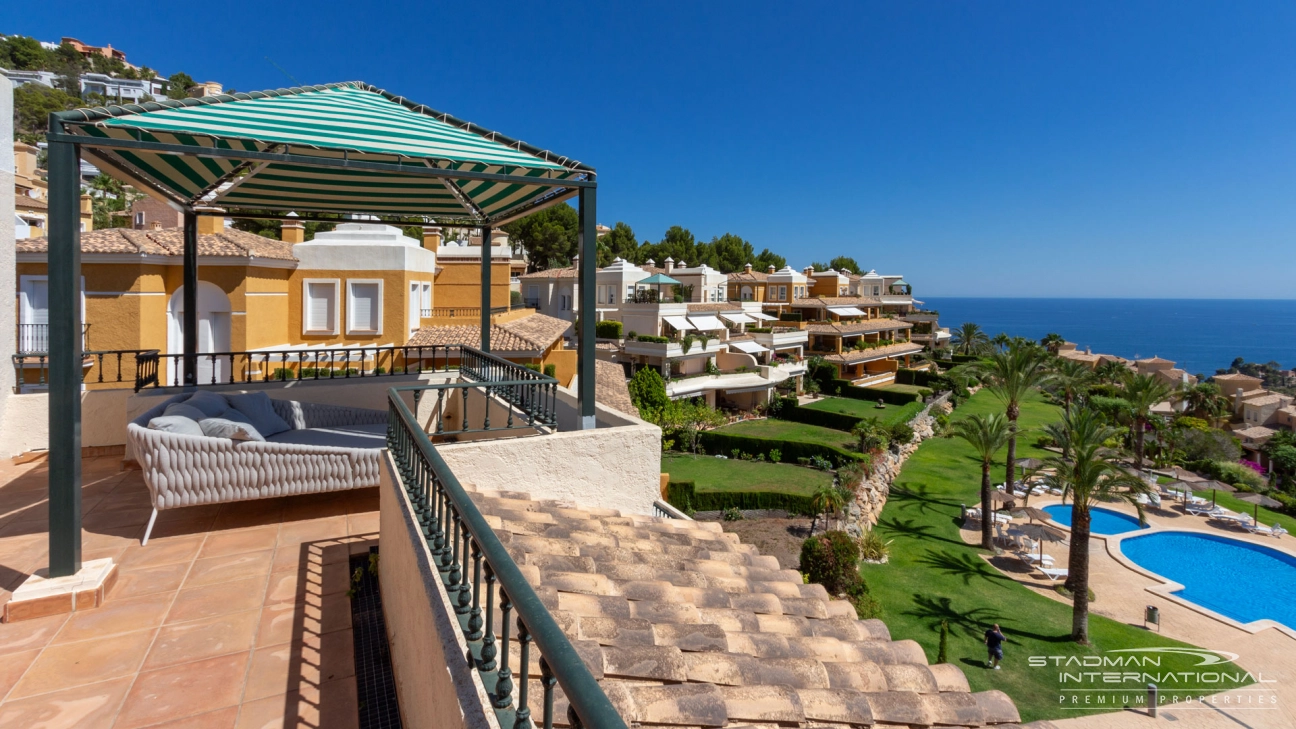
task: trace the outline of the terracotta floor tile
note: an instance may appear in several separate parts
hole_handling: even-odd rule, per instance
[[[327,517],[305,521],[285,522],[280,529],[278,542],[279,546],[294,545],[306,542],[324,541],[347,536],[346,515]]]
[[[108,637],[112,635],[150,629],[160,626],[171,606],[173,595],[167,592],[154,595],[106,601],[103,606],[73,613],[51,643],[55,645],[76,641]]]
[[[272,563],[272,572],[302,569],[313,561],[307,545],[297,544],[277,546]],[[314,564],[322,564],[322,552],[316,550],[313,559]]]
[[[176,515],[164,518],[167,512],[161,512],[150,536],[149,546],[174,538],[179,538],[195,536],[204,536],[213,529],[216,518],[212,516],[203,516],[197,517],[186,515],[184,509],[178,509]]]
[[[205,539],[205,535],[190,535],[192,536],[177,537],[167,540],[155,540],[151,538],[149,544],[145,545],[136,544],[127,548],[122,557],[120,568],[131,569],[190,562],[196,557]]]
[[[0,662],[0,700],[1,702],[39,655],[40,649],[7,654]]]
[[[321,597],[317,596],[309,596],[303,608],[305,618],[303,624],[305,631],[322,634],[351,628],[352,623],[350,598],[344,593],[338,593]]]
[[[285,505],[282,518],[285,523],[296,521],[315,520],[329,517],[344,516],[347,512],[348,503],[341,494],[316,494],[293,496]]]
[[[200,714],[235,705],[239,702],[249,654],[239,653],[141,673],[123,704],[114,729],[131,729]]]
[[[255,646],[262,647],[276,645],[292,641],[300,642],[301,636],[295,634],[304,630],[305,617],[303,604],[283,603],[265,607],[261,610]]]
[[[213,533],[209,535],[199,555],[199,559],[232,555],[249,552],[269,550],[275,547],[278,530],[277,524],[243,530]]]
[[[252,648],[253,638],[259,623],[260,610],[253,610],[194,621],[166,625],[160,630],[151,650],[145,660],[143,671],[233,653],[246,651]]]
[[[205,559],[199,559],[195,561],[184,584],[185,588],[195,587],[256,577],[263,577],[269,574],[273,555],[272,551],[268,549],[259,551]]]
[[[68,619],[68,615],[55,615],[50,617],[12,623],[0,623],[0,655],[45,647]]]
[[[151,725],[147,729],[232,729],[237,721],[240,707],[232,706],[226,708],[164,723]]]
[[[283,571],[271,573],[264,604],[269,605],[288,602],[288,603],[304,601],[306,594],[306,571]]]
[[[338,631],[321,637],[316,647],[287,643],[253,651],[244,697],[245,701],[296,691],[301,692],[340,679],[354,676],[354,639],[351,631]]]
[[[172,608],[165,621],[167,624],[210,617],[259,608],[262,604],[265,587],[265,578],[258,577],[209,586],[183,589],[178,593]]]
[[[278,524],[282,521],[283,505],[278,500],[271,502],[259,501],[240,502],[225,505],[213,525],[214,530],[220,531]]]
[[[124,550],[132,546],[138,546],[143,532],[143,524],[133,526],[116,526],[83,530],[82,541],[82,551],[108,549],[117,549]]]
[[[244,703],[235,729],[355,729],[358,725],[358,701],[354,679],[343,679],[309,691],[289,693]]]
[[[379,527],[379,514],[376,512],[366,512],[358,514],[349,514],[347,517],[349,535],[372,534],[377,534]]]
[[[65,729],[89,727],[108,727],[112,725],[113,718],[131,685],[132,678],[119,678],[90,685],[82,686],[46,694],[19,701],[10,701],[0,705],[0,727],[40,727],[44,729]]]
[[[13,690],[11,698],[21,698],[129,675],[137,671],[157,631],[147,630],[104,638],[47,647],[29,669]]]
[[[110,594],[110,599],[142,596],[162,592],[174,592],[179,589],[190,567],[188,562],[135,569],[118,568],[118,576]]]
[[[133,527],[137,526],[142,529],[147,522],[151,514],[151,508],[138,508],[134,509],[97,513],[92,513],[84,515],[82,523],[85,528],[97,531],[103,529],[117,527]]]

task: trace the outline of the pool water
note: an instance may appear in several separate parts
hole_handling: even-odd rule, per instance
[[[1137,518],[1115,511],[1098,507],[1090,507],[1090,530],[1091,534],[1106,535],[1121,534],[1138,530],[1147,527],[1141,526]],[[1071,504],[1058,504],[1044,507],[1044,511],[1048,513],[1053,521],[1061,525],[1071,527]]]
[[[1185,586],[1176,595],[1208,609],[1244,623],[1262,619],[1270,619],[1296,629],[1296,602],[1291,599],[1292,585],[1296,585],[1296,557],[1259,545],[1213,535],[1168,531],[1122,539],[1120,549],[1126,557],[1141,567]]]

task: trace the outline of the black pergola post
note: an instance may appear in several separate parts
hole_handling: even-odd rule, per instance
[[[197,385],[198,315],[197,292],[198,286],[197,265],[197,215],[191,211],[183,213],[183,294],[182,298],[183,312],[183,385],[192,386]]]
[[[480,316],[481,336],[481,351],[490,352],[491,294],[491,287],[492,247],[490,239],[493,229],[489,226],[483,226],[481,230],[482,239],[481,248],[481,312]]]
[[[578,364],[578,398],[581,420],[580,429],[592,429],[596,427],[595,410],[596,375],[595,370],[595,333],[596,301],[595,296],[597,249],[596,210],[596,187],[580,187],[579,194],[579,238],[580,264],[578,274],[579,299]]]
[[[49,186],[48,309],[49,341],[49,577],[63,577],[76,574],[81,569],[81,457],[82,315],[80,297],[81,262],[80,235],[80,151],[77,145],[67,142],[50,142],[48,157]],[[52,116],[50,122],[51,132],[62,132],[61,123]]]

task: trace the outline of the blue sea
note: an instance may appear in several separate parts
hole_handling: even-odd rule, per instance
[[[1000,332],[1037,340],[1053,331],[1084,349],[1131,358],[1161,357],[1172,360],[1189,373],[1210,375],[1229,366],[1237,356],[1252,362],[1276,361],[1285,369],[1296,367],[1296,300],[1092,299],[996,298],[955,298],[920,296],[925,308],[940,311],[940,326],[954,329],[964,322],[973,321],[992,337]]]

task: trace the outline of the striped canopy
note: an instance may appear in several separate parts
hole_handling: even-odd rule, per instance
[[[347,83],[80,110],[63,116],[66,131],[86,137],[82,153],[115,177],[150,188],[182,205],[221,208],[229,212],[353,213],[424,218],[430,222],[498,224],[573,196],[578,189],[561,182],[593,179],[594,170],[575,161],[522,143],[356,81]]]

